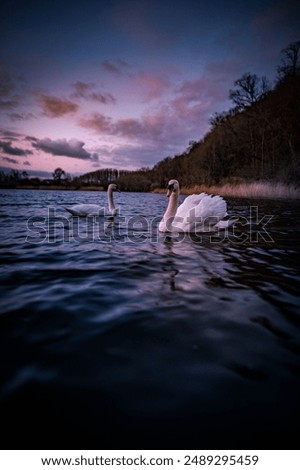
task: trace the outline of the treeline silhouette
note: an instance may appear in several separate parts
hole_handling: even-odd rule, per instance
[[[111,181],[117,182],[121,190],[138,191],[147,191],[163,187],[170,178],[179,179],[182,186],[189,187],[196,185],[212,185],[260,181],[277,182],[299,186],[300,175],[300,40],[289,44],[282,52],[281,64],[277,68],[277,77],[272,88],[266,77],[259,77],[255,74],[246,73],[234,82],[234,88],[229,91],[229,96],[233,104],[232,108],[222,113],[215,113],[210,120],[211,129],[200,141],[191,141],[183,154],[166,157],[151,168],[144,168],[134,171],[119,170],[106,168],[72,178],[59,168],[55,170],[52,180],[45,183],[81,188],[93,186],[106,188]],[[23,174],[9,175],[10,183],[17,177],[19,184],[27,185],[29,180]],[[2,186],[7,176],[0,173],[0,182]]]

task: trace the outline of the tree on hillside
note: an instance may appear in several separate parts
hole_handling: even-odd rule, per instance
[[[266,77],[259,78],[256,74],[244,73],[241,78],[237,79],[234,83],[237,89],[229,90],[229,96],[230,98],[236,106],[238,110],[242,110],[252,105],[262,99],[270,90],[270,86]]]
[[[279,82],[286,79],[290,77],[294,77],[299,74],[300,66],[300,41],[297,41],[290,44],[280,52],[283,54],[283,58],[281,60],[281,65],[277,69],[279,80]]]

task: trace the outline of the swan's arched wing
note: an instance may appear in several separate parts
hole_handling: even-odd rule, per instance
[[[197,199],[192,197],[181,209],[180,214],[176,213],[175,224],[185,232],[196,232],[211,231],[217,223],[227,215],[227,205],[224,199],[219,196],[210,196],[204,193],[200,199],[196,205]]]
[[[189,196],[187,196],[180,206],[178,208],[176,212],[176,217],[178,217],[185,218],[191,209],[195,207],[200,203],[203,198],[207,196],[207,194],[203,192],[204,193],[197,194],[193,194]]]
[[[196,216],[205,218],[215,216],[220,220],[227,215],[227,205],[225,200],[221,196],[215,195],[217,196],[208,196],[202,199],[199,204],[196,208]]]
[[[227,205],[225,200],[221,196],[215,195],[217,196],[208,196],[202,199],[195,209],[195,231],[201,226],[204,230],[212,228],[215,225],[227,215]]]

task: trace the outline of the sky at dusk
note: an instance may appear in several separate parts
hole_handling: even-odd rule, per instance
[[[73,176],[107,167],[132,170],[143,167],[150,167],[167,156],[173,156],[184,151],[192,140],[199,140],[209,131],[209,119],[214,113],[228,110],[232,105],[228,98],[229,89],[234,87],[234,81],[247,72],[268,77],[272,85],[281,59],[281,50],[300,38],[300,13],[299,2],[295,0],[255,0],[251,1],[231,0],[65,0],[2,0],[0,10],[0,169],[17,169],[39,177],[50,177],[55,168],[60,167]]]

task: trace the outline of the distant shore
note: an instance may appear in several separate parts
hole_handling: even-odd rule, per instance
[[[232,184],[228,183],[210,186],[204,185],[197,185],[190,187],[182,187],[180,190],[181,194],[186,195],[195,194],[203,192],[210,194],[218,194],[224,197],[251,198],[289,199],[300,199],[300,188],[282,183],[258,182]],[[73,191],[105,191],[104,187],[100,186],[90,186],[40,185],[17,185],[14,187],[2,187],[1,189],[44,190]],[[156,188],[149,192],[162,194],[166,192],[166,188]]]
[[[67,185],[69,186],[63,185],[60,186],[56,185],[17,185],[14,187],[1,187],[1,189],[14,189],[35,190],[49,190],[70,191],[105,191],[104,187],[94,186],[75,186]]]

